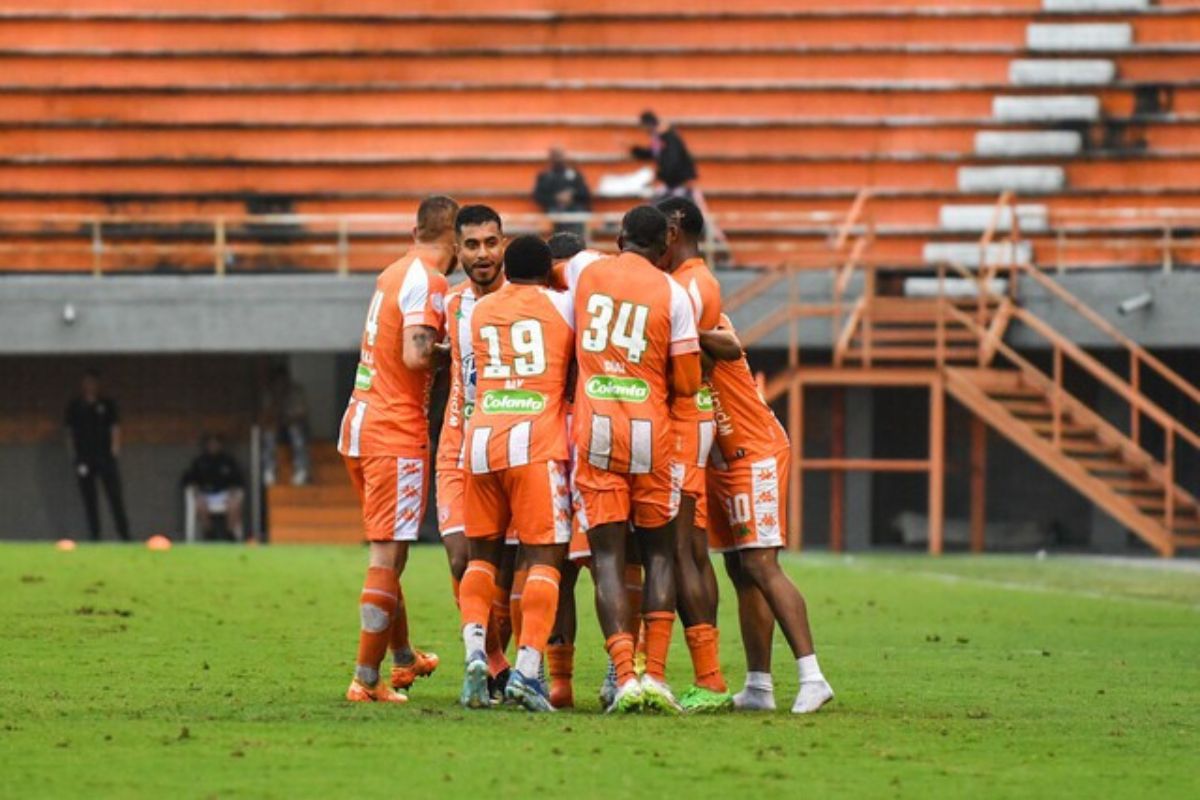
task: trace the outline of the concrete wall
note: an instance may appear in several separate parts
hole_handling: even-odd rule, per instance
[[[9,276],[0,279],[0,354],[264,352],[291,353],[355,351],[373,284],[371,276],[282,276],[174,277],[162,276],[94,278]],[[1200,276],[1191,272],[1070,273],[1055,278],[1140,343],[1153,348],[1194,347],[1200,340]],[[1022,303],[1083,346],[1108,346],[1108,340],[1060,304],[1050,303],[1042,290],[1027,279],[1021,285]],[[789,294],[787,284],[747,303],[734,313],[734,323],[743,328],[768,315]],[[798,277],[798,295],[805,302],[828,302],[831,275],[819,271]],[[809,319],[800,323],[801,341],[811,348],[829,347],[832,336],[828,319]],[[1148,290],[1156,297],[1152,308],[1124,317],[1115,312],[1119,301]],[[749,271],[726,270],[718,273],[726,297],[759,275]],[[1019,346],[1041,347],[1045,343],[1017,328],[1011,341]],[[761,342],[763,347],[785,347],[788,333],[782,328]],[[74,322],[64,322],[64,308],[72,306]],[[853,300],[860,282],[850,286],[849,298]]]

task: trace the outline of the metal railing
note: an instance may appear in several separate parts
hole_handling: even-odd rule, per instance
[[[353,271],[374,271],[403,252],[411,240],[414,214],[347,214],[181,215],[0,215],[0,269],[51,272],[89,272],[98,277],[110,272],[170,270],[223,276],[231,271],[264,272],[281,269],[332,272],[343,276]],[[752,251],[770,267],[825,267],[843,214],[832,211],[729,213],[715,215],[700,248],[711,264],[729,263],[732,253],[720,230],[733,231],[743,240],[739,246]],[[579,231],[589,246],[613,248],[622,215],[617,213],[575,213],[567,214],[505,214],[506,232],[547,234],[562,229]]]

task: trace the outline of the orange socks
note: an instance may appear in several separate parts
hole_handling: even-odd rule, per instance
[[[646,674],[661,681],[665,680],[665,668],[675,617],[673,612],[660,611],[645,613]]]
[[[486,649],[489,666],[489,672],[493,678],[500,674],[510,666],[505,654],[505,644],[502,639],[502,633],[501,610],[498,599],[506,594],[503,589],[497,588],[496,596],[491,607],[486,634]],[[503,614],[507,618],[508,609],[506,604],[503,608]]]
[[[397,579],[396,588],[397,604],[392,620],[389,645],[394,657],[398,654],[407,656],[411,648],[407,615],[405,600],[401,584]]]
[[[520,645],[522,630],[523,591],[527,578],[527,570],[519,569],[514,572],[510,598],[510,613],[513,637]]]
[[[522,648],[528,647],[540,652],[544,652],[554,624],[558,604],[560,573],[554,567],[538,564],[530,569],[526,578],[522,595],[522,630],[517,644]]]
[[[356,676],[362,683],[373,686],[379,682],[379,667],[386,653],[390,641],[392,624],[398,601],[398,576],[394,569],[379,567],[369,567],[360,597],[361,628],[356,667]]]
[[[607,638],[605,645],[615,672],[617,687],[622,686],[627,680],[636,679],[636,673],[634,667],[634,645],[633,636],[628,633],[619,633]]]
[[[493,599],[496,591],[496,568],[485,560],[472,560],[468,565],[461,582],[459,597],[464,640],[468,659],[477,652],[482,653],[486,651],[486,634],[488,621]]]
[[[574,644],[552,644],[547,646],[547,665],[551,683],[550,690],[550,696],[551,704],[556,708],[574,707],[572,680],[573,676]]]
[[[685,629],[685,636],[692,660],[696,685],[722,694],[728,690],[719,666],[719,632],[713,625],[705,623],[693,626]]]
[[[626,623],[629,631],[637,631],[641,621],[643,590],[644,581],[642,568],[641,564],[627,563],[625,567],[625,587],[629,603],[629,618]]]

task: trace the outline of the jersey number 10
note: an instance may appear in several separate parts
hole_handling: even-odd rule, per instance
[[[612,346],[625,349],[628,362],[638,364],[647,348],[646,329],[649,307],[624,301],[616,308],[612,298],[602,294],[593,294],[588,298],[587,311],[591,318],[587,330],[582,333],[581,347],[588,352],[603,352],[611,341]]]

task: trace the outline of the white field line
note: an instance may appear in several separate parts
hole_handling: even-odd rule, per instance
[[[851,557],[814,559],[810,556],[798,556],[786,555],[785,560],[798,561],[802,558],[810,562],[815,561],[823,565],[833,565],[859,571],[883,573],[894,576],[911,576],[934,580],[949,584],[967,584],[1020,592],[1063,595],[1095,600],[1118,601],[1167,607],[1200,612],[1200,605],[1161,598],[1131,596],[1124,594],[1112,594],[1090,590],[1016,581],[1010,581],[921,570],[890,569]]]

